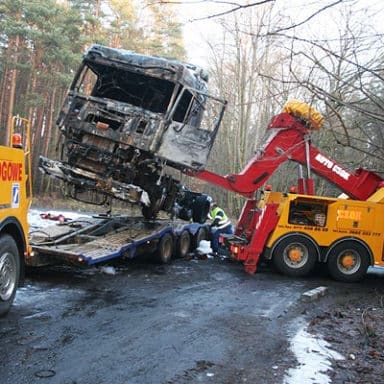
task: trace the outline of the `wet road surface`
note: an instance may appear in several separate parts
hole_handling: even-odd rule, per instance
[[[25,287],[18,291],[16,301],[9,315],[0,321],[0,370],[1,384],[49,383],[54,384],[80,384],[125,383],[130,384],[239,383],[281,384],[287,370],[298,365],[289,348],[289,341],[303,320],[307,306],[300,299],[303,292],[321,285],[328,285],[331,291],[337,289],[341,296],[346,285],[331,281],[325,275],[304,279],[292,279],[279,275],[265,267],[254,275],[246,275],[241,264],[215,258],[204,260],[175,260],[171,265],[163,266],[132,261],[114,265],[115,274],[106,274],[98,267],[82,270],[64,267],[32,270],[28,273]],[[331,295],[326,299],[331,303],[338,297]]]

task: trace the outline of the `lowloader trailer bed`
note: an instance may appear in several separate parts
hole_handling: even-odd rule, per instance
[[[201,241],[207,238],[209,231],[209,224],[189,223],[182,221],[165,219],[147,220],[142,217],[97,215],[80,217],[74,220],[31,231],[30,240],[34,255],[30,260],[28,266],[39,266],[61,264],[84,266],[89,266],[119,258],[133,258],[142,254],[154,253],[159,263],[169,263],[173,256],[184,257],[190,252],[194,251]]]

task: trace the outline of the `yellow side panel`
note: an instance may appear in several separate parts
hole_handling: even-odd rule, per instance
[[[16,218],[22,227],[23,229],[26,240],[28,241],[28,228],[27,217],[29,206],[29,200],[26,195],[26,173],[24,161],[24,151],[21,149],[12,148],[0,146],[0,221],[2,221],[9,217]]]
[[[355,205],[353,204],[339,204],[336,210],[335,217],[336,228],[341,229],[348,229],[355,230],[353,229],[366,230],[372,230],[375,223],[375,219],[377,215],[377,211],[374,206],[374,204]],[[329,211],[333,214],[332,210]]]
[[[296,224],[288,220],[289,206],[289,201],[282,201],[280,219],[274,231],[266,244],[267,248],[272,248],[276,241],[282,237],[290,233],[300,233],[310,237],[317,243],[319,247],[328,247],[341,239],[355,238],[363,242],[369,247],[373,255],[375,265],[379,265],[384,266],[383,254],[384,244],[384,204],[361,201],[355,201],[340,199],[328,199],[328,202],[324,197],[323,201],[329,203],[326,207],[326,221],[324,226],[314,224]],[[300,197],[299,201],[308,203],[312,200],[308,198],[304,199]],[[315,196],[312,201],[316,202]],[[318,197],[317,201],[322,201]]]

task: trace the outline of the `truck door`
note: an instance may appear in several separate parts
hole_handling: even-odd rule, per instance
[[[225,107],[225,102],[208,95],[189,88],[184,87],[180,93],[174,106],[170,112],[169,119],[169,125],[162,138],[157,154],[161,157],[173,163],[180,164],[193,168],[198,169],[204,168],[207,161],[216,136]]]

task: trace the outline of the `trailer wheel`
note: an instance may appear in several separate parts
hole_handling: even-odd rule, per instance
[[[205,240],[208,238],[208,232],[206,228],[204,227],[200,227],[194,237],[193,242],[193,249],[195,249],[199,246],[200,242],[200,241]]]
[[[329,254],[327,263],[329,274],[336,280],[347,282],[356,282],[362,279],[366,273],[370,263],[370,259],[368,251],[362,244],[349,240],[345,240],[332,248]]]
[[[317,250],[316,245],[307,238],[299,235],[290,235],[280,241],[280,242],[273,251],[272,259],[274,264],[278,271],[288,276],[301,277],[310,273],[313,269],[316,263],[318,251]]]
[[[191,238],[190,234],[187,230],[183,230],[178,238],[177,245],[177,257],[183,258],[186,257],[190,249],[191,245]]]
[[[20,271],[20,261],[18,248],[13,238],[8,235],[2,235],[0,238],[0,316],[7,314],[15,297],[17,288],[19,283]]]
[[[210,203],[209,199],[207,195],[202,195],[197,197],[193,204],[192,209],[192,217],[193,221],[202,224],[207,220],[207,218],[209,211],[210,207]]]
[[[170,262],[172,258],[174,244],[172,235],[169,233],[165,233],[162,237],[159,242],[157,251],[158,261],[163,264],[166,264]]]

